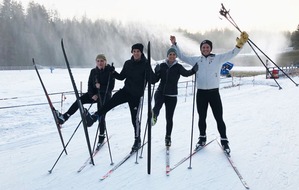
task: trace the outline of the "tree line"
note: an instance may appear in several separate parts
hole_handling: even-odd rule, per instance
[[[102,53],[106,54],[109,62],[114,62],[116,66],[120,66],[130,55],[131,45],[138,42],[144,43],[146,52],[146,45],[149,39],[156,47],[151,50],[152,59],[159,60],[165,59],[167,50],[169,45],[161,33],[152,30],[139,23],[124,24],[116,21],[109,21],[102,19],[98,19],[92,22],[89,18],[83,17],[79,19],[61,19],[56,10],[48,10],[43,6],[37,3],[30,2],[25,10],[22,4],[12,0],[4,0],[0,7],[0,67],[8,69],[13,66],[32,66],[31,58],[34,58],[38,64],[51,67],[64,67],[63,57],[60,44],[62,37],[72,66],[77,67],[89,67],[94,66],[94,60],[97,54]],[[223,42],[222,36],[235,38],[236,32],[227,29],[223,30],[213,30],[203,33],[198,33],[194,34],[190,33],[187,30],[179,29],[176,31],[199,43],[202,39],[211,38],[219,47],[224,49],[231,48],[231,44]],[[285,33],[292,41],[292,45],[295,49],[299,49],[299,27],[297,31],[290,33]]]
[[[140,42],[146,45],[149,38],[159,48],[166,48],[167,44],[162,44],[158,38],[152,37],[152,33],[137,25],[127,25],[114,21],[109,22],[103,19],[99,19],[93,22],[89,19],[85,17],[78,19],[60,19],[57,11],[49,11],[43,6],[33,2],[29,2],[26,11],[21,4],[15,1],[9,0],[3,0],[3,4],[0,7],[0,66],[32,66],[32,58],[35,58],[36,62],[42,65],[57,67],[62,67],[65,65],[60,44],[61,39],[63,38],[67,53],[69,53],[70,61],[74,67],[87,67],[94,66],[94,60],[97,54],[101,53],[105,53],[109,62],[124,63],[124,55],[130,55],[131,45],[134,43]],[[155,57],[158,58],[165,56],[162,51],[154,51]]]

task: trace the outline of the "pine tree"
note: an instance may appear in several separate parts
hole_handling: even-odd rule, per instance
[[[292,32],[291,37],[291,41],[292,47],[295,49],[293,50],[298,50],[299,48],[299,25],[298,23],[297,30],[293,32]]]

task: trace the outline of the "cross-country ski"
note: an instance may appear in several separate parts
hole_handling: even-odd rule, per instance
[[[147,144],[147,142],[146,142],[137,150],[131,150],[130,153],[129,153],[121,160],[112,168],[104,175],[100,178],[100,181],[102,181],[109,177],[114,171],[122,165],[131,157],[137,153],[137,151],[139,151],[143,146]]]
[[[107,140],[105,140],[102,144],[98,145],[95,149],[92,156],[93,156],[93,158],[99,153],[102,147],[106,144]],[[77,171],[79,174],[89,163],[90,165],[90,159],[89,157]],[[110,136],[108,139],[110,140]]]
[[[182,164],[186,161],[191,157],[195,155],[196,153],[200,151],[211,143],[217,139],[214,139],[210,141],[203,146],[194,150],[195,151],[191,152],[193,153],[186,156],[179,161],[171,167],[169,172],[173,170]]]
[[[244,179],[240,172],[239,171],[237,167],[233,161],[230,155],[231,154],[229,154],[224,150],[223,149],[223,148],[220,142],[217,139],[217,142],[222,150],[230,164],[239,178],[243,185],[246,189],[249,189],[249,187],[247,183]]]
[[[168,146],[166,146],[166,174],[168,177],[171,170],[170,165],[170,147]]]

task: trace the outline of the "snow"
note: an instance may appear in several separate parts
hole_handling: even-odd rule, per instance
[[[233,169],[230,165],[216,141],[213,142],[200,152],[169,173],[170,177],[165,175],[165,148],[164,144],[165,128],[165,114],[163,106],[157,123],[152,129],[151,175],[147,174],[147,144],[144,148],[141,159],[132,157],[115,171],[112,175],[103,181],[98,180],[112,168],[111,163],[117,164],[130,150],[133,143],[133,129],[127,104],[122,105],[115,108],[107,114],[106,123],[110,137],[111,160],[107,143],[94,159],[95,165],[90,164],[80,173],[76,173],[89,156],[83,129],[81,125],[67,147],[68,155],[62,154],[51,174],[48,173],[63,149],[48,105],[40,84],[35,71],[30,71],[0,71],[0,82],[1,86],[0,95],[0,155],[0,189],[4,190],[82,189],[187,189],[239,190],[245,189]],[[227,127],[227,134],[229,138],[232,158],[239,171],[251,189],[260,190],[270,189],[275,190],[293,190],[298,189],[299,183],[299,132],[298,125],[299,119],[297,110],[299,106],[298,95],[299,88],[286,77],[277,79],[283,90],[279,90],[273,79],[266,79],[262,76],[239,78],[233,83],[223,83],[220,91],[224,109],[224,117]],[[178,102],[175,113],[170,154],[170,165],[172,166],[190,153],[190,145],[191,141],[193,89],[191,84],[185,89],[183,82],[179,92]],[[44,68],[40,72],[49,93],[73,91],[67,71],[63,69],[55,69],[53,73]],[[65,142],[71,137],[80,121],[80,115],[78,111],[63,125],[62,132]],[[65,92],[63,104],[61,109],[61,93],[50,95],[54,105],[59,110],[66,111],[75,99],[75,94]],[[87,81],[90,69],[73,69],[74,77],[79,88],[82,81],[82,91],[86,91]],[[209,107],[207,122],[207,135],[209,141],[219,136],[213,116]],[[144,101],[142,124],[142,136],[144,133],[147,111],[147,97]],[[197,122],[199,116],[195,113],[193,141],[193,148],[197,140],[198,134]],[[92,145],[95,137],[97,126],[88,129]],[[117,81],[116,90],[123,86],[123,81]],[[299,77],[293,77],[293,81],[299,81]],[[91,112],[95,111],[96,106],[92,105]],[[191,163],[192,169],[188,169]]]

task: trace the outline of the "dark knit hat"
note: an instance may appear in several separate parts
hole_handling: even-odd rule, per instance
[[[213,46],[211,41],[209,40],[203,40],[200,45],[200,49],[203,45],[204,44],[208,44],[211,48],[212,51]]]
[[[143,47],[144,47],[141,43],[137,43],[133,45],[131,51],[132,54],[133,50],[134,49],[138,49],[142,52],[140,53],[143,53]]]
[[[173,52],[174,53],[177,55],[177,53],[176,49],[172,48],[170,48],[167,52],[167,58],[169,54]]]

